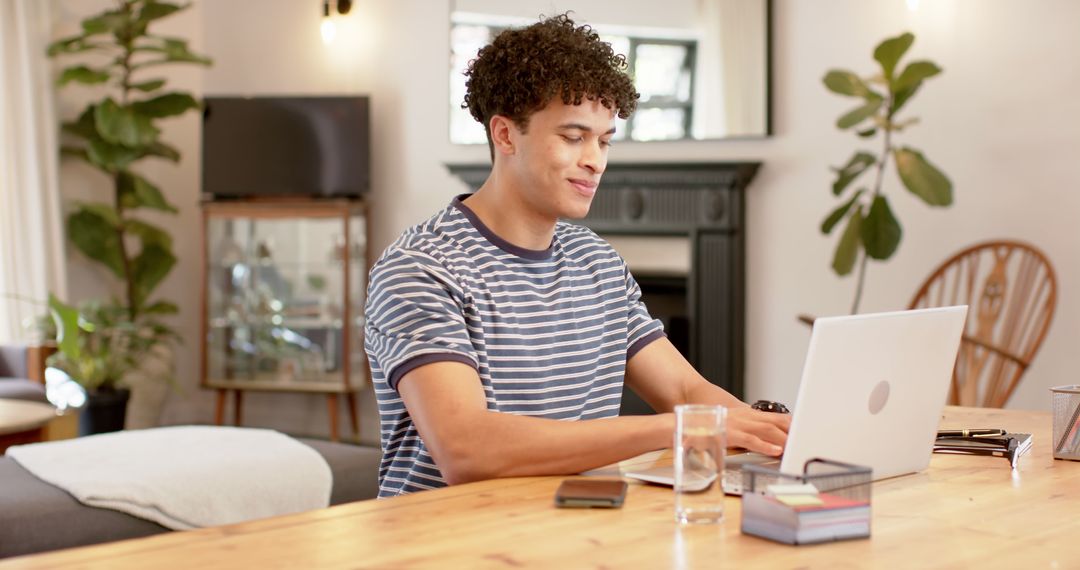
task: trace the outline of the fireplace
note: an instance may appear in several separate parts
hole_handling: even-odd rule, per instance
[[[608,164],[588,217],[581,222],[603,236],[623,255],[643,291],[643,297],[652,314],[664,321],[669,338],[704,377],[742,399],[743,392],[745,290],[744,191],[760,165],[756,162],[718,163],[662,163]],[[448,165],[449,169],[475,191],[486,180],[490,165]],[[649,408],[629,391],[624,393],[622,414],[650,413]]]

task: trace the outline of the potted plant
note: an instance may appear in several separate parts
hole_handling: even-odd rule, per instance
[[[150,34],[151,25],[190,6],[152,0],[117,0],[113,8],[81,21],[82,33],[56,41],[47,49],[50,57],[86,56],[81,61],[62,70],[57,83],[62,87],[72,83],[109,88],[103,97],[88,104],[76,119],[61,124],[66,139],[60,152],[87,163],[105,175],[113,185],[107,201],[75,203],[65,222],[68,236],[79,251],[105,268],[116,277],[122,292],[112,301],[81,304],[77,309],[54,298],[49,302],[57,325],[59,351],[53,360],[87,388],[90,399],[122,384],[123,375],[138,365],[143,357],[175,340],[178,336],[158,319],[177,312],[176,303],[151,296],[176,263],[170,233],[137,214],[147,210],[175,214],[177,209],[154,184],[135,169],[143,160],[158,159],[179,162],[181,153],[160,139],[159,121],[201,108],[199,102],[188,93],[165,89],[166,80],[154,74],[163,66],[177,64],[209,65],[211,60],[189,51],[186,40]]]
[[[915,117],[900,120],[898,113],[920,88],[924,81],[941,73],[941,68],[928,60],[912,61],[900,70],[899,61],[914,42],[914,34],[905,33],[881,42],[872,55],[880,65],[881,71],[865,79],[848,70],[831,70],[822,78],[826,88],[835,93],[861,100],[859,105],[838,118],[836,125],[841,130],[855,129],[858,137],[869,140],[881,134],[881,154],[868,150],[857,151],[845,165],[834,169],[836,176],[831,193],[843,202],[827,215],[821,226],[822,233],[829,234],[846,217],[846,226],[837,245],[832,264],[833,271],[842,276],[850,274],[858,260],[859,272],[855,296],[851,312],[857,314],[862,294],[868,259],[887,260],[895,253],[901,241],[902,229],[883,191],[886,167],[892,157],[901,182],[906,189],[931,207],[947,207],[953,202],[952,185],[948,178],[917,149],[897,145],[896,136],[919,121]],[[871,186],[853,184],[869,171],[875,175]]]
[[[62,370],[86,389],[88,396],[87,402],[79,418],[79,435],[117,431],[124,428],[127,404],[130,393],[128,382],[133,371],[146,369],[148,361],[164,361],[168,358],[162,349],[170,343],[179,341],[179,337],[171,327],[151,317],[142,318],[137,322],[129,320],[126,307],[114,302],[85,301],[76,307],[64,303],[50,294],[49,306],[52,317],[53,335],[57,340],[57,350],[47,359],[47,365]],[[166,379],[172,381],[171,374]]]

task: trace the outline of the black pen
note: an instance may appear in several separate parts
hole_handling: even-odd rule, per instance
[[[961,430],[941,430],[937,432],[937,438],[948,437],[967,437],[990,436],[1004,436],[1007,432],[1002,429],[965,429]]]

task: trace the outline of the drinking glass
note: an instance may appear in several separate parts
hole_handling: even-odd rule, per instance
[[[716,523],[722,520],[724,512],[724,494],[722,486],[726,441],[726,407],[715,405],[681,405],[675,407],[676,427],[674,438],[675,458],[675,518],[682,523]]]

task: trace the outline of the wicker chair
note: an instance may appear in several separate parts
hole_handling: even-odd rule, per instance
[[[1013,393],[1045,338],[1056,308],[1057,284],[1053,268],[1044,254],[1034,246],[1014,241],[990,241],[971,246],[951,257],[934,270],[910,302],[910,309],[965,304],[969,305],[969,313],[956,364],[949,396],[949,404],[986,407],[1003,407]]]

